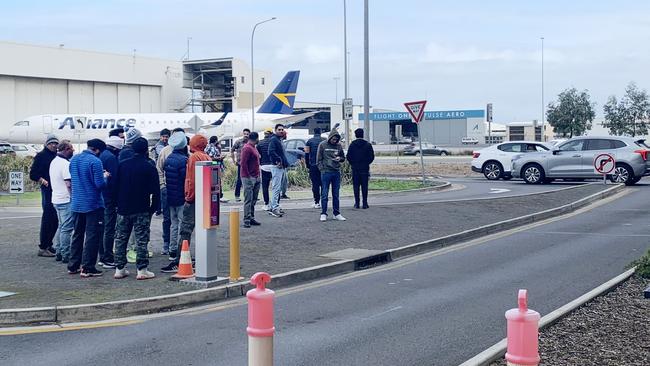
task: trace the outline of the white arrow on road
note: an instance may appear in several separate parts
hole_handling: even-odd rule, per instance
[[[510,192],[510,189],[500,188],[491,188],[491,194],[498,194],[503,193]]]

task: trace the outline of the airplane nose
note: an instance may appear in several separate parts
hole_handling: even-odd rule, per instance
[[[8,129],[4,130],[0,129],[0,140],[7,140],[5,141],[11,140],[11,138],[13,134],[11,129]]]

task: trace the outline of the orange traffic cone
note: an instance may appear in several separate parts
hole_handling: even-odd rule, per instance
[[[181,251],[179,264],[177,273],[170,278],[175,279],[179,279],[177,280],[184,279],[194,277],[194,275],[189,247],[189,243],[188,240],[183,240],[182,247]]]

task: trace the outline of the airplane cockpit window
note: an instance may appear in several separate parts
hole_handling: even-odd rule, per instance
[[[19,121],[14,124],[14,126],[21,126],[25,127],[29,126],[29,121]]]

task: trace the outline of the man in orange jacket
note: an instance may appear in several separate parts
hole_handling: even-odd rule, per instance
[[[185,185],[185,202],[183,207],[182,220],[178,244],[179,252],[175,260],[171,261],[168,266],[161,268],[162,273],[173,273],[177,272],[180,258],[180,250],[185,239],[190,243],[191,236],[195,226],[195,166],[198,161],[212,161],[211,157],[204,152],[209,141],[204,136],[196,135],[190,139],[189,145],[191,154],[187,162]]]

